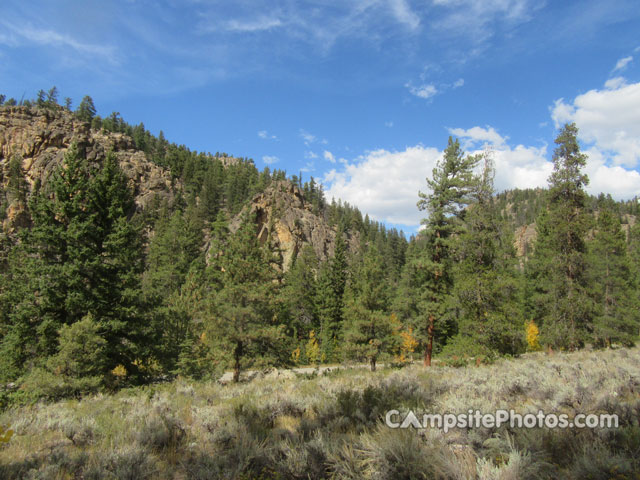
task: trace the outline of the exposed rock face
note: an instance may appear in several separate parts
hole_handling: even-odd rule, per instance
[[[229,228],[233,232],[239,228],[243,217],[248,211],[255,216],[257,223],[256,227],[259,240],[263,243],[270,239],[271,245],[280,252],[283,271],[287,271],[291,264],[292,259],[298,254],[305,244],[311,244],[319,260],[325,260],[333,255],[336,232],[323,217],[313,213],[312,205],[304,200],[303,195],[299,188],[289,181],[279,181],[274,183],[263,192],[256,195],[251,202],[250,206],[233,219]],[[353,236],[345,238],[350,249],[354,249],[358,243],[358,238]]]
[[[72,113],[60,108],[55,110],[33,107],[0,107],[0,172],[7,172],[9,160],[17,155],[21,160],[25,178],[31,189],[37,180],[45,183],[53,170],[59,165],[70,146],[75,143],[91,163],[98,164],[112,151],[134,189],[136,205],[143,210],[156,195],[171,201],[181,185],[173,185],[168,171],[148,161],[144,153],[136,149],[133,140],[127,135],[91,129],[89,124],[78,120]],[[291,264],[292,258],[307,244],[311,245],[319,259],[324,260],[333,255],[336,232],[322,216],[314,213],[311,204],[305,202],[301,190],[289,181],[278,181],[254,197],[251,203],[231,223],[230,227],[233,232],[239,227],[243,213],[249,211],[256,216],[258,238],[263,243],[270,239],[271,245],[280,252],[284,272]],[[6,211],[8,230],[28,226],[29,218],[25,210],[25,205],[18,202],[10,202]],[[350,249],[358,248],[358,235],[345,238]],[[233,157],[221,157],[224,166],[229,166],[241,160]]]
[[[56,166],[59,165],[71,144],[75,142],[90,162],[98,163],[104,159],[109,151],[113,151],[122,169],[130,180],[134,190],[136,205],[143,209],[155,195],[171,200],[174,196],[169,172],[147,160],[144,153],[136,149],[133,140],[124,134],[92,130],[88,123],[80,121],[70,112],[63,109],[54,110],[32,107],[0,107],[0,168],[5,169],[10,159],[16,155],[21,158],[26,180],[31,187],[39,179],[44,183]],[[8,219],[13,223],[20,209],[10,207],[7,212]]]
[[[521,258],[529,255],[533,251],[533,247],[537,236],[536,227],[536,223],[522,226],[517,228],[514,235],[514,240],[517,256]]]

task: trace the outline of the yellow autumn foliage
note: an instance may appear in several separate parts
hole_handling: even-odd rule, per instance
[[[8,443],[13,435],[14,432],[8,427],[5,428],[4,426],[0,425],[0,444]]]
[[[539,342],[539,330],[537,326],[532,319],[526,326],[526,338],[529,351],[538,351],[542,349],[542,348]]]
[[[320,353],[320,348],[317,340],[315,336],[315,332],[312,330],[309,334],[309,339],[306,345],[306,355],[308,360],[310,364],[317,364],[321,358]]]

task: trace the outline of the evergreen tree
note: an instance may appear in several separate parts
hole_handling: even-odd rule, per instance
[[[593,324],[593,340],[596,346],[609,346],[613,343],[620,343],[630,347],[637,336],[640,325],[639,304],[626,244],[625,234],[621,227],[620,220],[614,209],[613,200],[609,198],[607,202],[599,206],[594,236],[589,246],[589,267],[591,289],[596,309]]]
[[[7,188],[7,192],[15,198],[25,198],[27,191],[27,183],[24,177],[24,173],[22,167],[22,160],[19,155],[14,155],[9,162],[8,169]]]
[[[317,298],[316,303],[320,320],[320,338],[322,353],[325,361],[338,360],[337,348],[343,320],[344,294],[347,278],[348,265],[347,260],[347,250],[342,231],[339,230],[336,236],[334,247],[334,255],[321,270],[318,281]]]
[[[147,268],[144,274],[142,284],[145,295],[150,304],[156,305],[154,312],[154,329],[159,335],[159,351],[162,363],[169,369],[173,369],[179,354],[180,347],[189,334],[190,324],[190,315],[177,300],[190,272],[196,273],[204,268],[204,263],[200,249],[203,242],[202,225],[192,205],[186,212],[176,211],[170,217],[161,218],[157,221],[154,235],[149,243],[147,259]]]
[[[474,196],[475,202],[468,209],[464,218],[464,230],[460,233],[455,259],[454,305],[458,311],[457,319],[458,333],[453,343],[467,354],[484,355],[498,353],[516,354],[524,348],[522,329],[523,322],[519,300],[521,280],[518,273],[512,234],[503,223],[493,201],[493,185],[494,169],[491,158],[485,152],[484,157],[485,165]]]
[[[532,259],[527,266],[530,295],[530,310],[536,323],[540,323],[541,341],[554,348],[575,349],[583,345],[592,327],[592,305],[587,290],[588,283],[585,254],[586,250],[585,237],[588,226],[588,218],[585,211],[586,197],[584,188],[588,183],[588,178],[582,171],[588,158],[580,152],[575,124],[567,124],[561,130],[555,141],[557,146],[553,156],[554,170],[549,178],[548,205],[547,210],[542,212],[537,219],[537,237]]]
[[[57,105],[58,103],[58,91],[57,87],[53,86],[47,93],[46,104],[49,107],[53,107]]]
[[[281,362],[283,358],[284,336],[284,326],[279,324],[274,312],[273,300],[276,294],[275,273],[272,267],[270,252],[260,246],[256,236],[254,220],[250,218],[245,218],[239,230],[230,237],[220,256],[211,259],[210,272],[215,281],[221,281],[221,289],[209,291],[209,308],[206,323],[205,332],[215,356],[220,359],[222,363],[233,367],[233,378],[235,382],[239,381],[241,369],[247,358],[254,364],[271,364]]]
[[[211,221],[216,218],[218,212],[223,206],[224,183],[225,179],[224,168],[220,160],[215,159],[209,166],[205,174],[200,195],[200,207],[202,218],[207,221]]]
[[[282,299],[288,318],[288,336],[301,343],[307,339],[311,330],[319,331],[318,315],[316,306],[318,263],[317,257],[311,245],[305,245],[300,253],[295,257],[293,265],[289,269],[285,276],[282,291]]]
[[[39,107],[44,107],[46,104],[46,93],[41,89],[37,92],[36,105]]]
[[[188,211],[184,213],[178,210],[167,218],[160,218],[156,224],[154,234],[149,243],[147,259],[147,267],[144,277],[144,283],[146,293],[160,302],[162,298],[166,299],[182,285],[193,262],[197,260],[200,255],[200,249],[203,242],[202,225],[196,216]]]
[[[19,374],[33,362],[40,363],[58,350],[58,333],[63,325],[72,325],[90,313],[100,327],[100,334],[106,342],[107,369],[121,364],[131,372],[136,372],[135,362],[145,358],[145,321],[139,286],[143,263],[143,244],[140,229],[128,218],[135,205],[126,178],[112,157],[108,157],[101,168],[93,172],[74,146],[66,154],[61,166],[52,174],[45,188],[36,187],[29,204],[33,227],[23,233],[22,241],[10,254],[9,276],[12,284],[3,294],[3,301],[10,301],[12,306],[7,316],[7,328],[2,339],[3,357],[12,358],[11,375]]]
[[[370,246],[354,271],[345,295],[345,320],[343,326],[344,349],[347,357],[359,360],[365,360],[369,362],[371,371],[375,371],[378,358],[388,347],[393,333],[388,313],[389,301],[389,294],[383,259],[375,246]]]
[[[446,333],[447,304],[453,283],[452,255],[456,236],[460,229],[459,219],[470,199],[474,184],[473,169],[479,161],[478,156],[464,156],[458,140],[454,140],[450,137],[442,159],[438,161],[431,179],[426,179],[431,193],[419,192],[418,209],[427,211],[430,215],[421,222],[425,227],[423,234],[426,239],[426,248],[424,254],[413,261],[417,262],[411,268],[419,275],[420,289],[419,296],[420,310],[415,332],[424,350],[424,365],[430,367],[434,340],[438,329],[443,337]]]
[[[96,109],[93,101],[91,97],[87,95],[88,96],[84,96],[81,102],[78,106],[75,113],[78,119],[85,122],[91,122],[96,115]]]
[[[63,325],[59,332],[59,340],[60,346],[58,352],[48,360],[48,367],[57,375],[62,376],[63,379],[75,393],[87,393],[95,390],[105,382],[105,370],[107,365],[106,350],[107,346],[105,340],[102,336],[99,324],[93,320],[90,314],[79,321],[69,325]]]

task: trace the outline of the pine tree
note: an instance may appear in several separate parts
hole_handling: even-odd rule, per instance
[[[530,285],[529,306],[532,317],[540,326],[541,342],[555,348],[576,349],[583,345],[592,327],[592,305],[587,290],[588,282],[585,257],[586,251],[585,237],[588,226],[588,218],[585,211],[586,199],[584,188],[588,183],[588,178],[582,171],[587,158],[580,150],[577,138],[578,128],[573,124],[567,124],[561,130],[555,141],[557,146],[553,155],[554,170],[549,178],[548,207],[537,217],[537,237],[532,258],[527,266],[527,273]]]
[[[200,248],[203,242],[202,225],[198,220],[196,216],[187,212],[175,211],[169,218],[160,218],[156,225],[154,234],[149,243],[149,249],[147,259],[147,267],[144,277],[145,290],[156,299],[167,298],[181,287],[192,264],[200,256]]]
[[[243,362],[248,359],[255,364],[271,364],[281,362],[284,350],[284,326],[280,324],[274,314],[273,300],[276,294],[275,273],[272,267],[271,254],[259,245],[255,230],[255,224],[252,218],[245,218],[239,230],[229,238],[220,255],[211,259],[210,274],[214,278],[214,282],[220,281],[221,289],[209,291],[209,304],[205,332],[215,356],[224,364],[233,367],[233,378],[235,382],[239,381]]]
[[[200,194],[200,207],[202,218],[206,221],[211,221],[216,218],[218,211],[222,208],[223,204],[224,183],[225,179],[224,169],[222,163],[216,159],[211,163],[204,176],[202,188]]]
[[[190,330],[190,314],[178,305],[178,298],[190,272],[193,274],[204,269],[204,260],[200,250],[203,241],[202,224],[193,206],[184,212],[176,211],[170,217],[160,218],[156,223],[155,232],[149,244],[147,259],[147,267],[143,277],[142,285],[145,296],[149,303],[155,305],[154,314],[154,330],[159,334],[158,346],[162,363],[170,370],[174,368],[178,357],[181,344],[186,340]]]
[[[22,158],[18,155],[14,155],[9,162],[8,167],[8,174],[6,190],[7,201],[11,204],[15,201],[25,204],[28,190],[28,185],[25,179],[24,172],[22,168]]]
[[[57,87],[53,86],[47,93],[46,104],[49,108],[54,107],[58,104],[58,91]]]
[[[389,301],[389,293],[386,279],[383,258],[374,245],[370,246],[355,269],[345,295],[345,308],[343,330],[344,349],[347,357],[358,360],[366,360],[370,365],[371,371],[375,371],[378,358],[389,346],[393,332],[388,313]]]
[[[60,330],[59,335],[60,348],[56,354],[48,360],[48,366],[56,375],[60,375],[71,385],[72,389],[84,393],[95,390],[104,383],[107,359],[106,354],[106,342],[101,333],[99,324],[89,314],[79,321],[69,325],[63,325]]]
[[[334,255],[321,270],[318,281],[317,298],[316,303],[320,320],[320,338],[322,353],[325,361],[338,360],[337,348],[343,320],[344,294],[347,278],[348,265],[347,260],[347,250],[342,231],[338,230],[334,246]]]
[[[100,327],[100,333],[106,342],[107,368],[123,365],[131,372],[137,371],[134,362],[147,354],[144,310],[139,287],[143,264],[143,241],[140,229],[128,218],[135,207],[127,180],[112,157],[108,157],[98,171],[92,171],[74,145],[65,156],[62,165],[52,174],[44,189],[37,186],[28,204],[34,227],[23,232],[22,242],[10,253],[9,270],[12,286],[3,293],[12,306],[8,314],[9,327],[2,339],[2,352],[15,361],[10,371],[18,374],[32,362],[41,363],[43,359],[56,353],[58,346],[58,333],[63,325],[72,325],[90,313]]]
[[[521,312],[519,301],[521,280],[517,267],[513,236],[501,220],[493,199],[493,186],[494,168],[489,152],[484,153],[485,166],[473,196],[475,201],[468,209],[464,218],[464,229],[460,234],[455,256],[454,304],[458,312],[457,318],[458,332],[453,343],[469,354],[484,355],[496,353],[515,354],[524,349]]]
[[[464,156],[458,140],[454,140],[450,137],[442,159],[439,160],[431,179],[426,179],[431,193],[419,192],[418,209],[427,211],[430,215],[421,222],[425,227],[423,234],[426,239],[426,248],[424,254],[414,260],[415,264],[410,267],[419,277],[420,289],[419,306],[420,314],[416,328],[416,333],[424,350],[424,366],[430,366],[434,339],[439,328],[441,334],[446,334],[447,305],[453,282],[452,258],[455,236],[460,230],[459,218],[469,202],[474,183],[473,169],[480,159],[476,156]]]
[[[590,284],[596,309],[593,324],[593,341],[596,346],[609,346],[613,343],[620,343],[630,347],[636,338],[640,324],[639,305],[626,244],[625,234],[620,223],[613,200],[609,196],[609,200],[601,204],[598,210],[594,236],[589,245],[589,264]]]
[[[312,245],[305,245],[300,253],[295,257],[293,265],[289,269],[284,278],[284,286],[281,290],[282,300],[288,320],[288,335],[299,342],[305,342],[311,330],[318,331],[319,326],[316,302],[317,288],[318,260]]]
[[[84,96],[81,102],[76,109],[75,113],[78,119],[85,122],[91,122],[96,115],[96,109],[93,101],[90,96]]]

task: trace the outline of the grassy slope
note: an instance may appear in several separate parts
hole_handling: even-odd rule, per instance
[[[373,374],[362,370],[345,370],[314,378],[262,380],[236,385],[178,382],[51,404],[40,404],[3,413],[0,423],[10,423],[16,434],[0,451],[0,478],[439,478],[519,479],[524,478],[640,478],[640,349],[623,350],[547,355],[533,354],[517,360],[503,360],[494,365],[459,369],[438,366],[428,371],[416,366],[398,370],[383,370]],[[477,410],[487,413],[499,408],[513,408],[523,414],[541,409],[549,413],[618,413],[622,428],[615,430],[536,430],[478,429],[448,432],[388,429],[380,419],[388,409],[409,408],[438,413]]]

